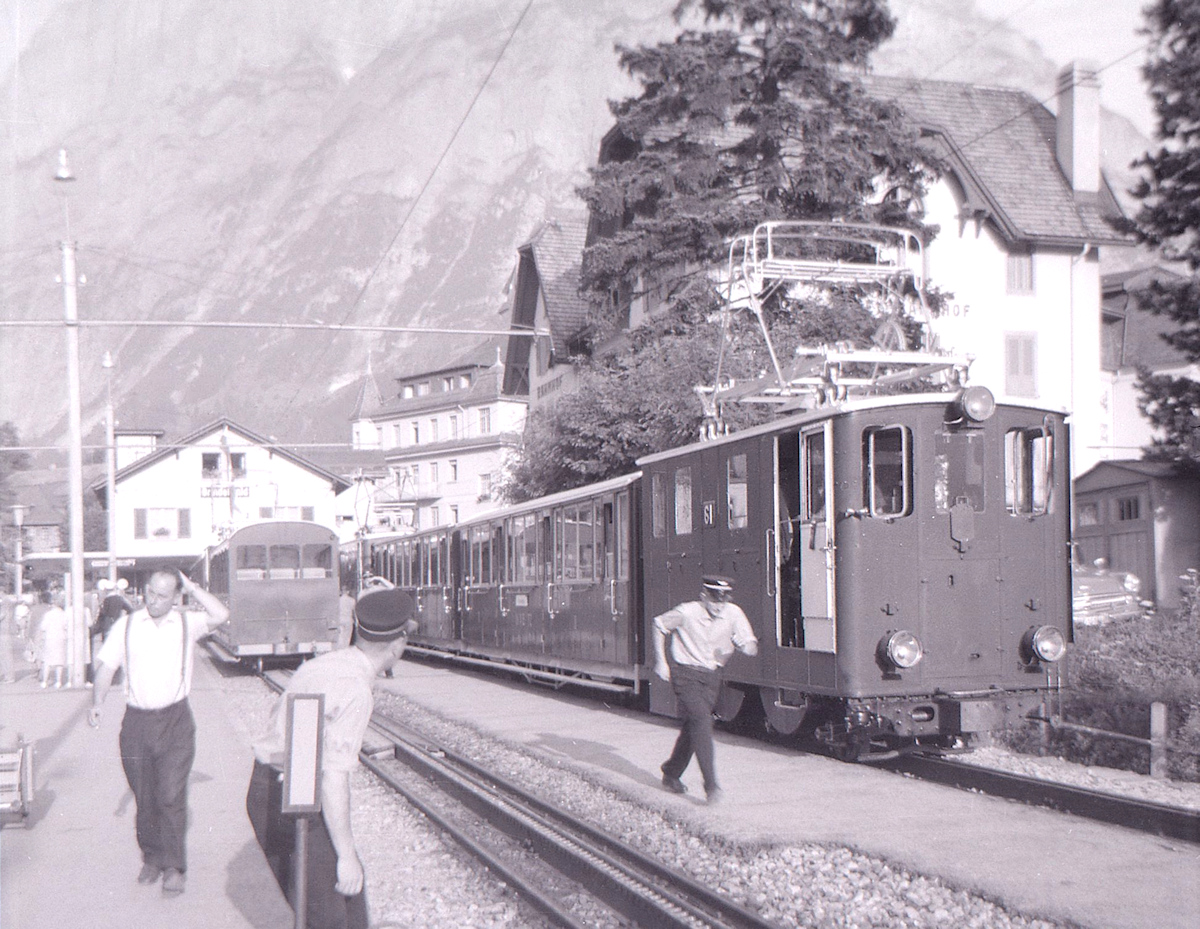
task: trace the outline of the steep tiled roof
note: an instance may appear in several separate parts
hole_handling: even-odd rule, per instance
[[[1105,219],[1121,214],[1106,181],[1097,195],[1073,193],[1056,155],[1056,118],[1048,109],[1021,90],[872,75],[864,79],[867,90],[879,99],[894,101],[934,145],[936,153],[946,159],[967,192],[968,200],[978,197],[984,202],[970,204],[991,214],[1002,233],[1011,239],[1062,245],[1126,241]]]
[[[526,243],[519,247],[519,251],[529,251],[534,258],[542,295],[549,319],[555,353],[561,357],[566,356],[568,340],[586,325],[587,306],[579,291],[581,262],[587,231],[587,218],[580,214],[565,214],[546,220]]]

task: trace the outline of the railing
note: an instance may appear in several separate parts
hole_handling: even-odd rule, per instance
[[[1150,737],[1146,738],[1065,721],[1060,714],[1048,714],[1029,716],[1032,720],[1045,724],[1048,728],[1085,734],[1140,745],[1150,749],[1150,776],[1165,780],[1168,776],[1168,752],[1173,751],[1183,754],[1196,754],[1187,750],[1170,747],[1166,703],[1154,702],[1150,705]],[[1043,730],[1043,745],[1047,740],[1048,730]]]

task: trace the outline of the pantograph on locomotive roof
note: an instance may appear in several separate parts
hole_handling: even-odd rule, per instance
[[[951,390],[964,385],[972,357],[938,352],[931,329],[932,315],[925,296],[924,249],[919,235],[912,230],[875,224],[832,221],[775,221],[760,223],[751,233],[734,238],[730,246],[726,280],[728,305],[722,319],[722,344],[715,385],[695,388],[706,411],[706,435],[721,432],[720,408],[726,402],[774,404],[780,412],[835,403],[854,395],[882,393],[919,380],[935,380]],[[780,363],[763,311],[763,304],[775,294],[802,286],[854,285],[871,294],[883,310],[872,348],[860,350],[845,344],[798,348],[789,363]],[[721,368],[730,313],[744,307],[755,317],[766,343],[774,372],[740,384],[722,376]],[[905,315],[920,317],[924,345],[918,350],[909,350],[901,319]]]

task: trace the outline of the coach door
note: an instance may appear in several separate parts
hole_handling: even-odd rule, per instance
[[[834,558],[835,547],[833,514],[834,508],[834,492],[832,450],[832,421],[827,421],[817,427],[800,432],[800,511],[798,545],[800,568],[802,647],[811,652],[832,653],[836,651],[836,636]]]

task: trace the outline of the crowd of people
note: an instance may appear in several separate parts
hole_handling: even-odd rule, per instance
[[[66,592],[60,587],[51,586],[44,590],[0,595],[0,684],[16,682],[22,665],[34,665],[40,687],[59,689],[69,685],[68,672],[70,641],[70,617],[66,607]],[[87,629],[87,681],[90,686],[93,676],[93,657],[116,620],[134,609],[138,598],[129,596],[128,582],[123,578],[113,582],[103,578],[85,596],[83,614]]]

